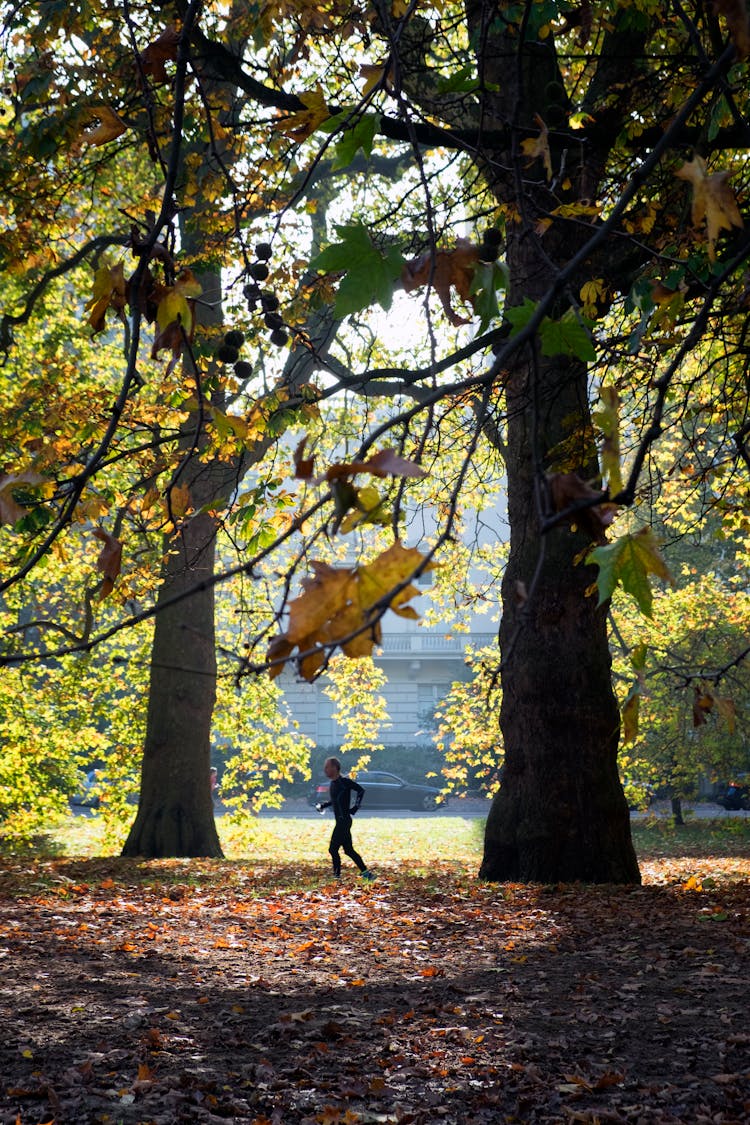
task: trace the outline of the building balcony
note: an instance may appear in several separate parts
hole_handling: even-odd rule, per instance
[[[411,633],[394,633],[385,635],[379,646],[380,652],[375,655],[384,658],[399,657],[412,658],[415,654],[423,657],[444,655],[449,656],[463,653],[468,647],[479,648],[497,644],[497,634],[491,632],[456,634],[437,634],[433,632],[419,631]]]

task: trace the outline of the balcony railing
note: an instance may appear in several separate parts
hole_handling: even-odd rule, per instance
[[[384,655],[415,654],[428,655],[462,653],[469,647],[479,648],[497,644],[497,633],[436,634],[424,631],[406,634],[386,634],[382,639],[380,646]]]

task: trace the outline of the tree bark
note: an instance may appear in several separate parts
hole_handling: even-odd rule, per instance
[[[629,812],[617,771],[619,713],[611,682],[605,607],[599,607],[590,589],[597,571],[581,561],[590,543],[589,534],[562,527],[540,536],[539,466],[548,466],[551,452],[567,435],[570,456],[570,419],[584,425],[588,418],[586,371],[577,361],[557,359],[530,363],[536,383],[535,406],[530,405],[530,369],[514,371],[508,391],[509,418],[507,467],[511,540],[509,561],[503,581],[503,614],[500,632],[502,700],[500,720],[505,750],[504,784],[495,796],[488,819],[480,877],[494,881],[533,881],[640,882],[640,876],[630,834]],[[593,468],[582,447],[578,461],[582,477]]]
[[[582,561],[592,542],[592,533],[558,526],[544,534],[541,521],[549,509],[545,474],[559,470],[596,483],[598,467],[592,432],[586,364],[572,356],[542,356],[537,339],[516,354],[502,378],[506,389],[508,511],[510,527],[510,556],[502,587],[503,612],[500,631],[502,700],[500,720],[505,751],[503,784],[494,798],[487,824],[480,877],[494,881],[569,881],[638,883],[640,876],[630,833],[629,811],[616,769],[620,714],[612,688],[605,610],[591,591],[597,570]],[[516,136],[507,149],[483,154],[484,173],[497,199],[513,217],[507,222],[508,309],[552,293],[560,269],[576,255],[587,236],[583,226],[548,219],[561,203],[595,198],[614,132],[571,162],[552,139],[549,164],[556,170],[567,161],[565,180],[554,188],[543,160],[528,161],[520,148],[522,134],[542,121],[564,131],[569,109],[551,35],[542,42],[524,41],[495,18],[495,6],[484,0],[468,0],[470,34],[481,44],[480,66],[496,92],[486,97],[486,128]],[[548,315],[557,319],[572,307],[572,297],[588,277],[584,272],[567,286]],[[596,79],[606,89],[603,74]]]
[[[152,652],[147,729],[142,767],[141,793],[137,816],[122,852],[123,856],[167,857],[222,857],[222,852],[216,828],[209,782],[211,722],[216,692],[216,672],[213,587],[201,587],[201,582],[213,575],[215,532],[214,519],[203,513],[188,521],[176,545],[171,546],[158,599],[161,603],[178,593],[190,591],[189,598],[157,612]]]
[[[123,856],[166,857],[222,857],[210,788],[211,724],[216,695],[215,621],[213,584],[217,524],[215,516],[203,510],[204,505],[226,498],[245,470],[238,462],[203,462],[198,455],[206,443],[202,417],[196,412],[186,422],[181,440],[183,459],[176,483],[189,488],[191,509],[176,535],[166,541],[150,665],[149,699],[138,812],[123,849]],[[219,275],[208,273],[201,275],[204,305],[201,322],[221,323],[221,283]],[[186,595],[173,605],[165,604],[178,595]]]

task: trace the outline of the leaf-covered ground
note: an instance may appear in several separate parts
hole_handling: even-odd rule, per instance
[[[323,861],[141,862],[112,859],[0,860],[0,992],[4,1032],[0,1040],[0,1104],[2,1125],[219,1122],[292,1125],[385,1122],[444,1123],[527,1122],[738,1123],[750,1121],[750,887],[745,846],[732,856],[642,859],[643,888],[488,886],[477,881],[470,864],[437,862],[421,873],[405,858],[378,865],[379,881],[363,887],[350,866],[340,884],[327,880]]]

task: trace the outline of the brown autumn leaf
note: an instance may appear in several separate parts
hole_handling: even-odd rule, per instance
[[[451,290],[455,289],[458,296],[464,303],[472,304],[471,286],[479,256],[479,249],[466,239],[458,239],[455,248],[448,250],[429,251],[413,261],[405,263],[400,277],[405,292],[409,293],[425,285],[431,285],[437,294],[449,322],[455,326],[470,323],[470,318],[464,318],[455,313],[452,306]]]
[[[402,617],[417,618],[417,612],[407,603],[421,591],[407,580],[426,558],[417,549],[403,547],[398,541],[370,563],[349,568],[335,567],[317,560],[311,562],[313,575],[302,580],[303,593],[288,603],[288,631],[272,639],[266,657],[272,661],[284,659],[298,649],[298,669],[303,678],[311,682],[323,668],[333,649],[337,646],[350,658],[370,655],[383,636],[379,614],[373,614],[374,607],[389,608]],[[270,669],[271,679],[280,674],[283,666],[279,664]],[[431,562],[424,569],[432,569]]]
[[[694,728],[707,724],[707,718],[705,717],[713,711],[715,699],[710,689],[696,685],[694,689],[694,696],[692,712]]]
[[[304,454],[306,445],[309,435],[305,435],[298,444],[294,451],[293,458],[295,469],[295,479],[310,480],[312,477],[314,465],[314,458],[305,459]]]
[[[731,173],[726,170],[709,174],[704,160],[697,155],[689,162],[684,163],[674,174],[692,184],[692,199],[691,220],[694,227],[699,228],[705,221],[707,237],[709,259],[714,262],[716,242],[721,231],[728,231],[735,227],[740,228],[744,225],[733,191],[728,182]]]
[[[127,131],[128,126],[110,106],[103,105],[91,109],[91,117],[99,122],[80,136],[80,143],[95,146],[99,146],[117,138]]]
[[[369,458],[365,465],[365,471],[377,476],[391,475],[405,477],[419,478],[427,476],[427,472],[418,465],[411,461],[402,457],[392,449],[385,449]]]
[[[158,84],[168,82],[168,75],[164,64],[169,61],[176,61],[179,47],[180,35],[179,29],[172,24],[164,30],[155,41],[149,44],[140,56],[140,63],[143,74],[151,78]]]
[[[99,596],[99,601],[109,595],[112,591],[121,571],[122,553],[122,543],[116,538],[101,528],[97,528],[92,532],[96,538],[102,541],[104,545],[97,560],[97,568],[103,575]]]
[[[29,471],[21,473],[4,475],[0,476],[0,525],[13,525],[26,515],[27,510],[16,501],[13,496],[14,490],[23,488],[24,485],[37,486],[43,482],[44,478],[36,472]]]
[[[574,473],[553,473],[546,476],[553,510],[557,512],[572,508],[581,503],[598,497],[604,502],[604,495],[600,489],[595,489]],[[611,525],[616,515],[617,505],[601,502],[570,513],[569,522],[586,531],[599,542],[604,542],[606,528]]]
[[[402,457],[392,449],[386,449],[374,455],[366,461],[359,461],[347,463],[337,463],[329,467],[325,474],[319,480],[329,482],[349,478],[361,473],[366,473],[379,477],[389,475],[418,478],[429,474],[415,463]]]

